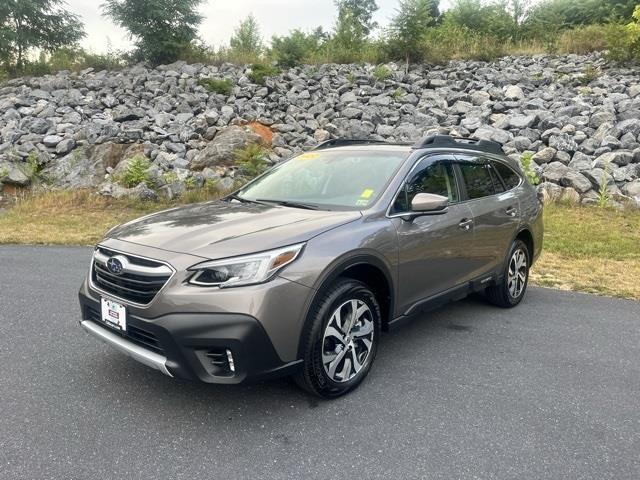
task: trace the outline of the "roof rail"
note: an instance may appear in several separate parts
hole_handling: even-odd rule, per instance
[[[311,150],[319,150],[336,147],[343,146],[359,145],[378,144],[386,144],[386,142],[382,140],[364,139],[348,139],[338,138],[336,139],[332,139],[322,142],[313,148]]]
[[[427,148],[451,148],[475,150],[499,155],[503,154],[502,146],[500,143],[488,140],[478,140],[467,138],[455,137],[448,135],[434,135],[433,134],[425,137],[413,146],[414,149]]]

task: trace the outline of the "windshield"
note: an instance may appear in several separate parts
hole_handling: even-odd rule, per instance
[[[330,209],[358,209],[365,208],[375,202],[408,154],[405,150],[385,150],[375,151],[355,150],[332,150],[308,152],[281,164],[239,191],[237,197],[244,200],[290,204]]]

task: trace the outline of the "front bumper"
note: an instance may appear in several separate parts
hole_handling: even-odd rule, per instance
[[[299,371],[302,361],[283,362],[277,353],[269,337],[259,321],[249,315],[228,313],[174,313],[151,319],[146,319],[132,313],[127,314],[127,332],[123,333],[113,329],[102,322],[99,302],[81,291],[79,296],[82,313],[81,326],[89,333],[142,363],[171,376],[191,380],[198,380],[208,383],[235,384],[250,380],[258,380],[289,375]]]

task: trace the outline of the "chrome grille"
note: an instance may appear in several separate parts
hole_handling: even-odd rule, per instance
[[[91,277],[92,283],[97,289],[121,299],[140,305],[145,305],[151,302],[173,274],[173,270],[167,264],[139,257],[110,250],[99,246],[94,253]],[[117,258],[122,267],[121,273],[115,274],[108,268],[107,263],[111,258]]]

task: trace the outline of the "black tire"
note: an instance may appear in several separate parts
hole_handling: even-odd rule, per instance
[[[364,379],[370,370],[376,355],[381,329],[381,315],[379,305],[373,292],[363,283],[352,279],[344,278],[336,281],[313,305],[307,319],[302,345],[304,364],[302,372],[294,377],[297,384],[311,394],[325,398],[336,398],[356,388]],[[348,312],[353,311],[351,300],[356,300],[357,311],[364,310],[364,304],[369,309],[362,314],[362,320],[352,327],[359,327],[345,335],[344,339],[354,337],[349,347],[344,341],[335,342],[336,352],[340,349],[339,353],[329,350],[328,355],[342,356],[342,372],[349,370],[344,376],[349,377],[349,372],[355,372],[353,377],[337,381],[329,375],[325,368],[331,369],[333,362],[324,367],[323,360],[323,352],[332,347],[331,341],[333,336],[326,337],[329,324],[335,325],[336,319],[334,314],[339,308],[347,313],[346,317],[351,318]],[[365,332],[365,323],[368,330],[372,330],[370,347],[367,347],[362,338],[356,336],[358,331]],[[360,370],[356,371],[356,362],[359,356],[362,361]],[[339,375],[334,367],[334,378]],[[345,365],[348,358],[349,366]]]
[[[504,308],[512,308],[518,305],[522,300],[525,294],[527,288],[529,277],[529,272],[531,261],[531,257],[528,246],[522,241],[517,238],[512,245],[507,256],[501,278],[497,284],[486,289],[486,296],[489,302],[497,306]],[[526,263],[524,270],[525,280],[521,283],[520,288],[516,288],[516,295],[512,289],[510,289],[510,279],[509,272],[513,265],[514,259],[516,252],[523,252]]]

